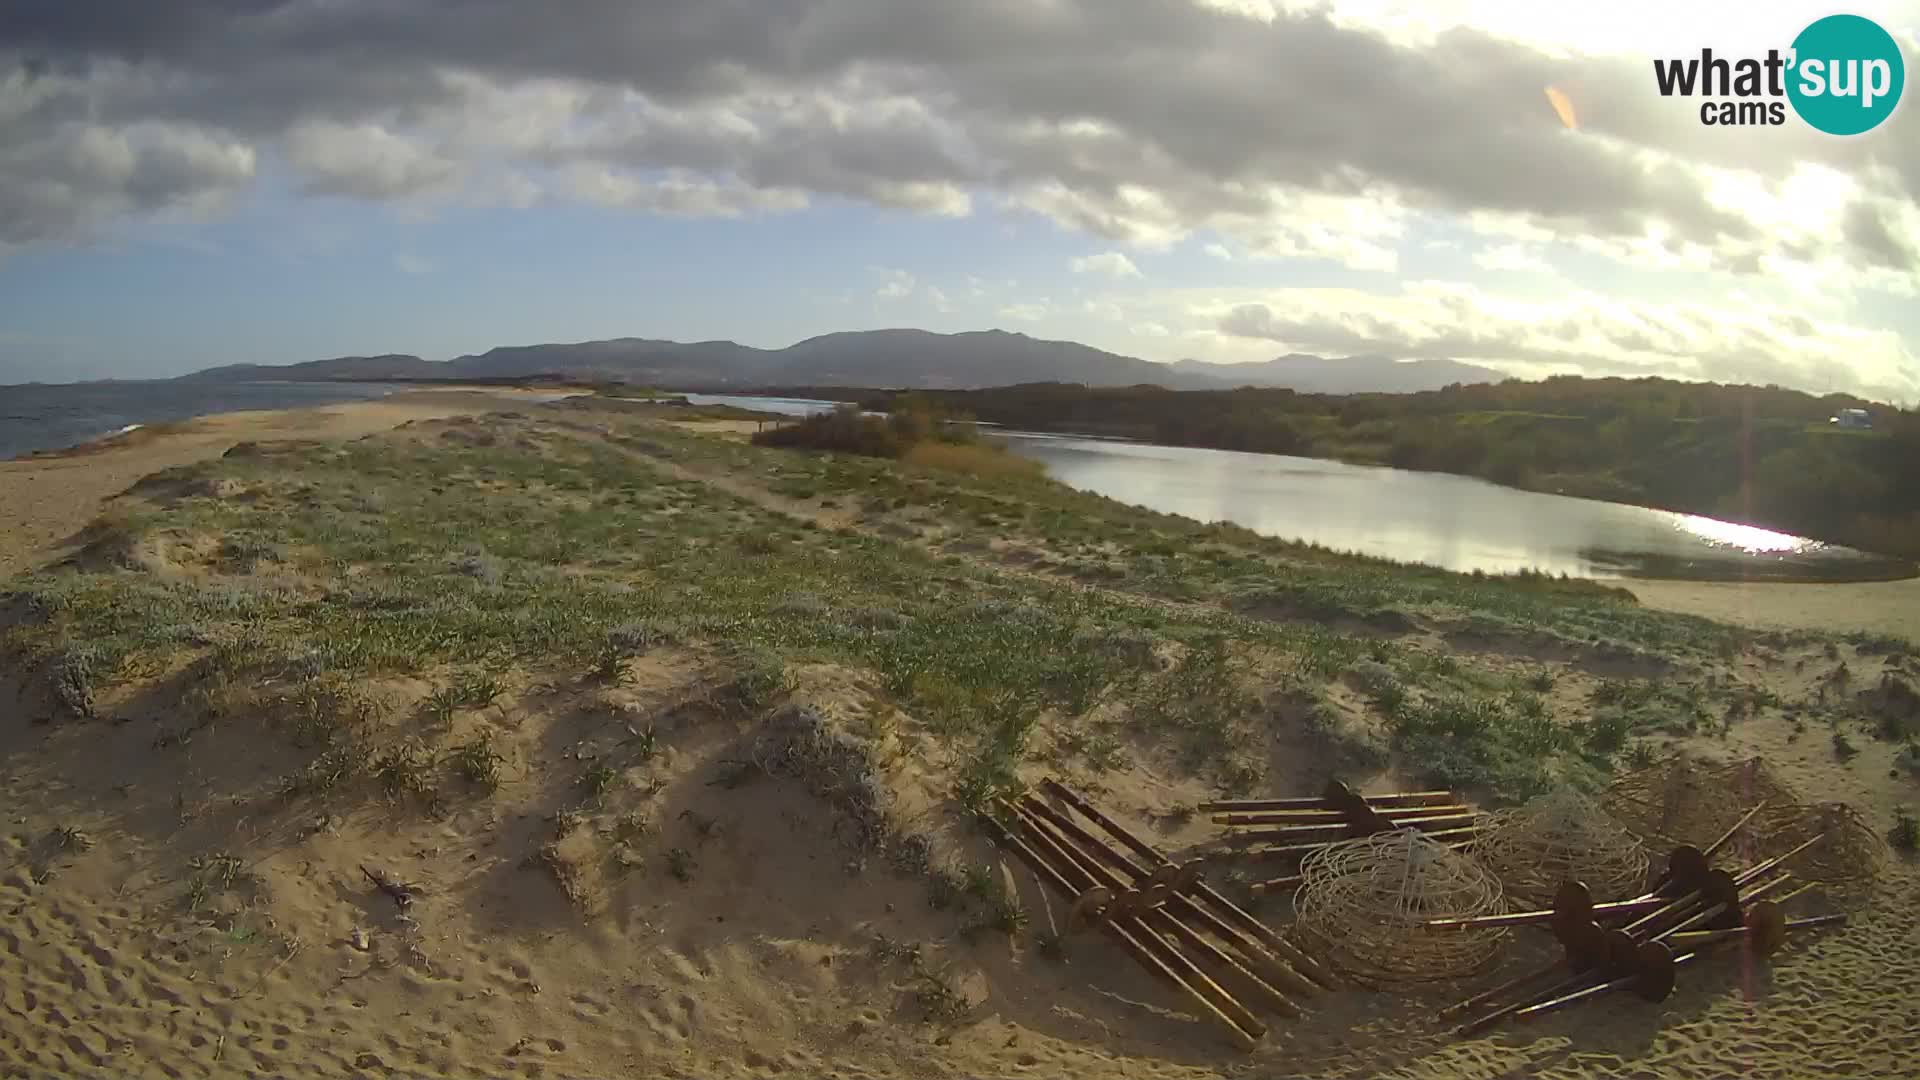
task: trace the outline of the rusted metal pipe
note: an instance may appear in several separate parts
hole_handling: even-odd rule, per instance
[[[1275,954],[1320,986],[1331,989],[1337,987],[1337,980],[1316,960],[1277,934],[1204,881],[1199,881],[1193,887],[1193,894],[1212,907],[1222,918],[1253,936]],[[1098,825],[1118,842],[1154,866],[1167,865],[1171,860],[1112,819],[1057,779],[1049,777],[1043,783],[1043,788]]]
[[[1254,848],[1229,853],[1221,852],[1221,857],[1272,859],[1300,858],[1333,844],[1361,837],[1349,835],[1274,847]],[[1422,834],[1430,838],[1456,847],[1480,831],[1480,826],[1475,825],[1438,830]],[[1268,839],[1272,834],[1264,830],[1251,830],[1237,835],[1234,839],[1255,841]]]
[[[1849,918],[1844,912],[1793,919],[1782,919],[1776,924],[1772,921],[1781,901],[1757,901],[1749,913],[1747,924],[1737,928],[1683,931],[1674,934],[1667,940],[1677,948],[1690,948],[1744,937],[1757,955],[1766,956],[1777,950],[1785,935],[1796,930],[1844,924]]]
[[[1698,932],[1689,928],[1729,909],[1725,901],[1706,908],[1674,927],[1635,945],[1632,955],[1639,970],[1579,989],[1580,981],[1593,975],[1591,971],[1573,974],[1532,1000],[1514,1002],[1460,1029],[1462,1035],[1476,1034],[1509,1017],[1527,1019],[1615,989],[1634,989],[1653,1000],[1659,1000],[1672,990],[1672,969],[1691,960],[1700,949],[1745,936],[1761,956],[1776,949],[1787,924],[1778,922],[1779,902],[1758,899],[1791,879],[1785,874],[1739,896],[1732,908],[1753,900],[1757,911],[1767,912],[1742,921],[1742,926]],[[1546,976],[1569,961],[1564,960],[1550,968],[1530,973],[1448,1010],[1454,1012],[1465,1011]],[[1796,925],[1824,925],[1845,920],[1843,916],[1800,920]],[[1694,951],[1673,957],[1670,945],[1686,945]],[[1729,875],[1713,887],[1720,890],[1735,880]],[[1806,890],[1809,884],[1789,895],[1786,900]],[[1658,955],[1648,945],[1665,952]],[[1609,932],[1630,937],[1623,931]]]
[[[1350,822],[1345,819],[1308,823],[1296,823],[1262,814],[1223,814],[1214,818],[1217,824],[1240,827],[1260,826],[1253,834],[1262,837],[1275,837],[1329,831],[1349,831],[1368,827]],[[1478,820],[1480,815],[1471,811],[1467,812],[1405,817],[1390,816],[1385,819],[1395,828],[1430,828],[1451,826]]]
[[[1523,1022],[1614,990],[1631,989],[1648,1000],[1659,1001],[1671,994],[1674,983],[1674,970],[1683,960],[1692,961],[1696,953],[1676,956],[1660,942],[1648,942],[1639,970],[1627,975],[1581,988],[1550,999],[1527,1005],[1512,1012],[1511,1018]]]
[[[1266,1026],[1148,924],[1142,915],[1103,919],[1100,925],[1149,970],[1168,978],[1185,991],[1210,1014],[1226,1024],[1241,1047],[1251,1050],[1266,1033]],[[1076,860],[1046,828],[1033,818],[1014,810],[1016,821],[1037,852],[1050,856],[1063,876],[1095,886],[1111,886],[1089,871],[1087,862]]]
[[[1297,887],[1305,882],[1304,874],[1294,874],[1261,881],[1250,886],[1250,891],[1255,895],[1269,895]],[[1430,839],[1445,837],[1458,837],[1441,841],[1445,846],[1457,851],[1471,843],[1475,829],[1463,829],[1425,835]],[[1303,855],[1346,841],[1338,840],[1310,845],[1298,845],[1304,850],[1299,853]],[[1258,856],[1268,855],[1273,848],[1249,853]]]
[[[1548,923],[1568,909],[1557,902],[1556,908],[1495,915],[1429,920],[1425,925],[1430,929],[1456,929],[1506,927]],[[1642,914],[1679,903],[1699,891],[1700,880],[1686,881],[1688,889],[1679,895],[1662,895],[1656,892],[1631,899],[1594,904],[1587,901],[1584,913],[1596,918]],[[1803,850],[1822,837],[1815,837],[1785,853],[1734,875],[1735,883],[1743,885]],[[1704,857],[1704,853],[1684,845],[1676,850],[1670,860],[1670,870],[1660,878],[1663,885],[1685,880],[1689,875],[1685,873],[1675,874],[1674,867],[1687,866]]]
[[[1736,876],[1736,880],[1743,885],[1781,865],[1825,838],[1828,834],[1821,832],[1784,853],[1748,868]]]
[[[1708,949],[1741,938],[1771,946],[1760,952],[1765,956],[1778,947],[1778,942],[1789,929],[1809,928],[1846,922],[1845,913],[1771,923],[1775,915],[1769,914],[1756,924],[1720,930],[1676,933],[1675,938],[1686,937],[1686,951],[1675,954],[1667,942],[1651,941],[1643,945],[1641,970],[1560,997],[1536,1003],[1513,1012],[1516,1019],[1528,1019],[1613,990],[1632,989],[1650,1000],[1662,1000],[1672,991],[1674,970],[1695,960]],[[1761,910],[1778,911],[1777,903],[1760,900]],[[1787,879],[1783,878],[1768,883],[1764,888],[1770,888]],[[1654,949],[1665,951],[1665,959]]]
[[[1350,819],[1344,812],[1331,809],[1294,810],[1268,811],[1214,811],[1211,818],[1215,824],[1228,825],[1265,824],[1286,825],[1335,824],[1348,823]],[[1474,808],[1468,805],[1454,803],[1403,807],[1378,807],[1379,814],[1395,822],[1410,821],[1447,813],[1474,813]]]
[[[1764,808],[1769,804],[1770,800],[1763,800],[1751,808],[1735,822],[1719,837],[1702,852],[1706,858],[1712,859]]]
[[[1191,964],[1135,920],[1121,920],[1102,920],[1098,925],[1149,972],[1183,992],[1204,1014],[1211,1016],[1226,1028],[1237,1046],[1244,1050],[1254,1049],[1265,1032],[1264,1026],[1255,1021],[1249,1029],[1216,1004],[1211,995],[1199,988],[1202,981],[1211,984],[1197,969],[1190,974],[1180,969],[1179,962]],[[1099,886],[1077,875],[1071,877],[1059,866],[1048,864],[1051,870],[1046,876],[1055,883],[1068,882],[1067,894],[1074,897]],[[987,826],[999,839],[1013,840],[1014,833],[1000,822],[986,817]],[[1178,959],[1174,964],[1146,943],[1149,938]],[[1041,863],[1046,864],[1036,847],[1021,845]]]
[[[1297,797],[1265,800],[1212,800],[1199,803],[1198,809],[1205,813],[1299,809],[1322,809],[1326,800],[1322,797]],[[1435,802],[1454,798],[1453,792],[1446,790],[1400,792],[1361,796],[1376,807],[1397,806]]]
[[[1038,816],[1089,852],[1106,860],[1137,882],[1152,882],[1165,877],[1173,886],[1165,902],[1166,909],[1178,916],[1190,919],[1240,953],[1249,966],[1266,977],[1298,992],[1313,993],[1319,989],[1313,982],[1271,952],[1259,941],[1220,917],[1189,894],[1198,879],[1199,863],[1190,863],[1185,869],[1169,863],[1150,870],[1139,866],[1067,816],[1030,795],[1023,798],[1020,808]],[[1194,872],[1190,877],[1185,871],[1190,868]]]
[[[1288,1017],[1299,1016],[1299,1007],[1257,973],[1191,928],[1166,907],[1142,909],[1137,916],[1150,927],[1171,933],[1174,938],[1227,971],[1259,997],[1272,1010]],[[1076,859],[1084,873],[1116,891],[1128,887],[1119,873],[1103,865],[1089,852],[1077,849],[1070,843],[1061,843],[1060,847],[1068,857]],[[1045,815],[1037,814],[1033,805],[1038,803],[1029,796],[1017,808],[1033,826],[1044,829],[1050,823]]]
[[[1708,897],[1709,905],[1673,926],[1653,935],[1650,940],[1664,940],[1674,934],[1697,929],[1717,919],[1729,921],[1731,925],[1707,927],[1714,930],[1735,929],[1744,924],[1743,911],[1746,905],[1787,884],[1794,876],[1784,872],[1780,877],[1772,879],[1730,899]]]

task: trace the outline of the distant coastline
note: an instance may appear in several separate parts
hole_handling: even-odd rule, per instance
[[[132,435],[203,416],[235,412],[313,407],[376,399],[398,392],[396,386],[361,383],[231,383],[217,384],[155,380],[7,386],[0,394],[0,460],[81,452],[95,444],[122,441]]]

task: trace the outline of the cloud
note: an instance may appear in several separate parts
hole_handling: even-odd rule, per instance
[[[395,199],[430,193],[447,186],[455,176],[457,166],[420,140],[403,136],[375,124],[346,125],[325,121],[302,123],[286,134],[285,155],[310,192],[374,200]]]
[[[116,218],[128,215],[165,213],[199,216],[218,212],[240,194],[255,179],[256,159],[253,149],[206,131],[169,123],[143,122],[119,126],[74,121],[0,140],[0,246],[64,240],[90,235]]]
[[[218,204],[253,181],[255,158],[277,154],[308,190],[356,199],[495,198],[567,197],[647,213],[742,216],[842,199],[924,214],[966,216],[988,200],[1133,249],[1163,250],[1204,228],[1253,257],[1322,260],[1365,271],[1392,272],[1409,221],[1488,210],[1633,255],[1655,234],[1669,251],[1704,250],[1733,267],[1787,254],[1760,220],[1712,196],[1719,172],[1777,184],[1807,161],[1856,177],[1869,204],[1909,207],[1920,190],[1920,142],[1829,138],[1793,127],[1722,139],[1702,131],[1692,111],[1653,93],[1643,58],[1584,56],[1463,27],[1393,34],[1345,9],[1261,0],[794,0],[788,3],[576,0],[561,20],[543,6],[487,0],[172,0],[104,0],[88,4],[8,4],[0,17],[0,115],[10,132],[0,174],[0,242],[63,242],[123,215]],[[109,160],[30,148],[72,141],[74,124],[122,134],[144,125],[219,151],[132,191]],[[1908,252],[1858,210],[1853,230],[1820,237],[1814,256],[1888,269]],[[1582,131],[1565,131],[1540,94],[1547,83],[1565,87],[1580,111]]]
[[[396,269],[403,273],[411,275],[421,275],[432,273],[436,268],[433,262],[425,258],[408,253],[396,253],[393,257],[393,262]]]
[[[1124,254],[1117,252],[1108,252],[1100,254],[1073,258],[1070,263],[1071,270],[1077,274],[1102,274],[1114,278],[1141,277],[1141,273],[1135,264]]]
[[[902,270],[889,269],[884,271],[886,279],[876,290],[875,297],[881,300],[902,300],[914,294],[916,283],[914,275]]]
[[[1272,292],[1260,299],[1195,306],[1194,312],[1222,336],[1322,354],[1382,353],[1404,358],[1442,358],[1486,362],[1529,374],[1563,371],[1840,388],[1900,401],[1920,393],[1920,356],[1894,333],[1831,320],[1818,320],[1756,300],[1716,303],[1627,301],[1572,289],[1545,300],[1513,298],[1458,282],[1412,282],[1392,294],[1343,289],[1300,289]]]
[[[1895,334],[1857,322],[1884,297],[1920,298],[1920,139],[1825,137],[1800,125],[1724,132],[1702,129],[1691,106],[1653,91],[1644,43],[1613,35],[1605,55],[1562,28],[1544,45],[1513,31],[1556,22],[1513,5],[1324,4],[1313,0],[653,0],[570,0],[561,19],[543,5],[493,0],[99,0],[0,5],[0,249],[87,242],[130,220],[217,215],[271,176],[308,195],[423,208],[440,201],[517,206],[571,202],[641,214],[734,219],[850,204],[942,218],[993,212],[1006,236],[1035,237],[1053,225],[1082,235],[1075,272],[1134,279],[1139,256],[1204,238],[1208,257],[1376,283],[1349,291],[1295,290],[1192,302],[1201,314],[1128,302],[1119,319],[1226,352],[1271,347],[1462,356],[1520,369],[1661,372],[1913,391],[1913,352]],[[1436,232],[1456,239],[1488,281],[1557,271],[1555,301],[1529,304],[1465,284],[1393,283],[1433,259]],[[1019,301],[998,309],[1005,319],[1094,318],[1107,326],[1114,312]],[[879,282],[880,298],[951,308],[952,297],[911,278]],[[1020,290],[971,280],[953,290],[988,311]],[[1580,131],[1566,130],[1542,94],[1560,86],[1579,114]],[[1656,303],[1583,289],[1579,269],[1616,291],[1688,296]],[[1497,21],[1486,30],[1456,24],[1464,14]],[[1791,303],[1738,296],[1748,287]]]
[[[1545,275],[1553,273],[1553,269],[1541,255],[1518,243],[1508,243],[1481,249],[1473,255],[1472,260],[1474,264],[1487,270]]]
[[[576,164],[565,173],[567,188],[578,198],[601,205],[646,212],[666,216],[696,218],[708,217],[735,218],[751,213],[795,211],[809,204],[805,193],[775,189],[758,189],[734,183],[720,182],[682,173],[653,176],[636,175],[584,162]]]

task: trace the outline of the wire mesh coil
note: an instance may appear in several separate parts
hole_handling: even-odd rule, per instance
[[[1500,881],[1480,864],[1413,830],[1400,830],[1328,846],[1308,857],[1302,865],[1303,882],[1296,897],[1296,931],[1306,947],[1355,980],[1365,985],[1384,986],[1442,980],[1469,974],[1490,960],[1507,931],[1499,928],[1436,932],[1424,926],[1429,919],[1497,914],[1505,909]]]
[[[1536,907],[1549,907],[1562,883],[1575,880],[1586,885],[1592,898],[1599,901],[1624,899],[1639,895],[1647,886],[1650,858],[1643,843],[1594,800],[1572,789],[1560,789],[1529,801],[1523,806],[1491,815],[1470,852],[1499,879],[1506,895]]]

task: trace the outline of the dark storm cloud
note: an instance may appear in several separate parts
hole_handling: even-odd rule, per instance
[[[1896,234],[1889,222],[1884,208],[1859,200],[1848,207],[1844,220],[1845,239],[1869,264],[1907,273],[1920,267],[1920,255]]]
[[[171,182],[134,192],[120,174],[61,156],[64,143],[156,123],[219,145],[280,155],[312,190],[378,200],[447,191],[464,176],[500,166],[627,171],[635,184],[660,171],[691,172],[737,188],[832,195],[943,212],[964,210],[969,192],[998,192],[1083,228],[1125,238],[1274,213],[1273,188],[1387,195],[1406,208],[1520,214],[1561,232],[1635,237],[1656,220],[1682,240],[1739,246],[1763,242],[1749,221],[1710,204],[1691,168],[1702,129],[1656,104],[1640,63],[1561,60],[1475,31],[1453,30],[1429,47],[1409,47],[1308,14],[1261,23],[1172,0],[601,0],[167,0],[29,0],[0,7],[1,112],[36,150],[22,163],[0,156],[0,242],[53,237],[125,212],[214,197],[236,183],[230,160],[164,168]],[[1891,183],[1919,188],[1920,154],[1826,141],[1808,152],[1883,171]],[[1544,85],[1573,84],[1597,138],[1564,132],[1541,100]],[[1747,143],[1706,150],[1776,175],[1793,160]],[[509,143],[498,138],[526,109],[549,109]]]

